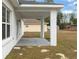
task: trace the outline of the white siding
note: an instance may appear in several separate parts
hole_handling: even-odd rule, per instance
[[[28,25],[28,27],[25,26],[25,30],[24,28],[25,32],[41,32],[41,25]],[[48,26],[44,25],[44,31],[47,32],[47,27]]]
[[[17,22],[14,9],[10,3],[9,0],[3,0],[2,2],[9,8],[11,12],[11,17],[10,15],[11,19],[10,17],[11,22],[11,26],[10,33],[11,31],[10,36],[11,37],[2,41],[2,47],[3,59],[5,59],[5,58],[16,44],[19,40],[21,38],[22,34],[20,35],[18,39],[17,38]]]

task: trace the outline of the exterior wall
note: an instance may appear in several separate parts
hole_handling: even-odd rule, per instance
[[[9,8],[11,12],[10,17],[11,15],[10,22],[11,23],[10,30],[10,37],[6,39],[2,40],[2,47],[3,59],[5,59],[5,58],[16,44],[19,40],[21,38],[22,34],[21,33],[17,39],[17,20],[15,14],[14,8],[13,7],[10,3],[9,0],[2,0],[3,4],[4,4]]]
[[[28,27],[25,26],[25,30],[24,28],[25,32],[41,32],[41,25],[28,25]],[[48,26],[44,25],[44,31],[47,32],[47,27]]]

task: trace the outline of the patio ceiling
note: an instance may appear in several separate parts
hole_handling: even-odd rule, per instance
[[[18,18],[27,19],[39,19],[43,17],[46,17],[50,15],[49,12],[17,12],[17,14]]]

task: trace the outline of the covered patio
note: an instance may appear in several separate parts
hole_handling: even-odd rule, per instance
[[[56,25],[57,21],[57,18],[56,20],[57,16],[57,11],[63,7],[63,5],[61,4],[57,4],[53,3],[55,4],[51,3],[38,3],[34,2],[30,3],[32,2],[26,3],[28,2],[19,0],[17,4],[17,0],[11,0],[12,4],[15,6],[15,10],[17,18],[17,20],[31,19],[40,19],[41,23],[41,29],[40,36],[39,40],[35,38],[25,39],[27,38],[23,39],[25,38],[21,38],[21,39],[17,45],[22,45],[20,43],[24,44],[25,46],[25,44],[29,45],[27,44],[32,45],[32,42],[34,45],[38,45],[39,44],[39,45],[43,43],[44,42],[46,42],[47,42],[47,44],[45,43],[45,45],[47,45],[56,46],[57,44],[57,23]],[[44,22],[46,17],[47,17],[50,16],[50,43],[49,43],[46,41],[44,37],[45,36],[44,27]],[[39,42],[38,44],[37,41]],[[35,42],[33,42],[34,40]]]

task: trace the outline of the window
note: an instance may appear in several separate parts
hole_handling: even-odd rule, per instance
[[[7,38],[10,37],[10,13],[9,9],[4,6],[2,6],[2,40]]]

